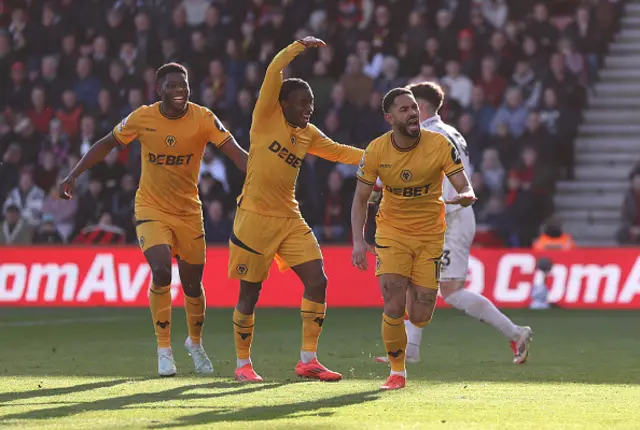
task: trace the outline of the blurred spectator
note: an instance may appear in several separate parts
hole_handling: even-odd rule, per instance
[[[82,106],[77,103],[76,95],[73,90],[67,89],[62,93],[62,106],[56,113],[56,117],[61,123],[63,131],[68,135],[71,140],[76,139],[78,136],[80,118],[83,112]]]
[[[51,217],[51,218],[55,224],[57,230],[65,242],[69,239],[74,227],[74,221],[78,206],[79,199],[75,198],[68,200],[63,200],[58,197],[57,184],[52,186],[44,200],[42,211],[43,213],[43,222],[46,216]]]
[[[127,169],[125,165],[118,160],[118,149],[113,149],[103,160],[90,169],[90,176],[100,181],[103,185],[106,196],[111,197],[116,188],[120,185],[121,178],[127,173]]]
[[[227,181],[226,168],[224,163],[220,157],[216,156],[214,149],[207,145],[204,152],[201,164],[200,175],[201,179],[207,173],[211,175],[214,179],[222,184],[225,192],[229,192],[229,185]]]
[[[134,215],[134,208],[137,185],[133,175],[130,173],[125,173],[120,180],[120,187],[114,192],[111,203],[110,212],[113,216],[114,223],[126,230],[130,230],[133,226],[132,220]]]
[[[528,114],[528,109],[524,106],[520,89],[516,87],[508,89],[505,96],[505,101],[502,106],[498,109],[493,119],[492,133],[496,134],[498,125],[503,123],[507,125],[511,134],[516,137],[520,137],[524,131]]]
[[[10,191],[3,205],[3,210],[5,213],[10,206],[14,206],[18,208],[22,218],[30,224],[36,225],[39,224],[44,200],[44,191],[35,185],[32,172],[25,168],[20,174],[18,185]]]
[[[459,119],[457,127],[467,143],[468,147],[470,160],[472,165],[479,165],[482,155],[481,155],[485,145],[485,136],[476,124],[472,115],[465,113]]]
[[[77,102],[82,105],[86,109],[93,109],[97,104],[97,100],[100,87],[100,82],[92,74],[92,61],[87,57],[80,57],[77,62],[76,71],[77,76],[75,81],[74,90]],[[63,99],[63,104],[68,107],[68,105]]]
[[[4,220],[1,225],[0,236],[0,245],[30,245],[33,239],[35,227],[26,220],[21,215],[20,207],[14,204],[10,204],[5,207]]]
[[[480,66],[479,51],[476,47],[476,42],[474,40],[472,31],[468,29],[463,29],[458,36],[458,54],[457,59],[461,66],[461,73],[470,78],[478,77]]]
[[[621,226],[617,234],[618,243],[625,245],[640,245],[640,168],[636,167],[630,176],[630,186],[625,195],[621,213]]]
[[[538,107],[542,91],[542,85],[531,68],[529,61],[526,59],[521,59],[516,62],[514,74],[513,72],[511,79],[510,85],[519,88],[522,93],[525,107],[528,109],[534,109]]]
[[[453,60],[447,62],[446,68],[447,74],[442,78],[441,82],[449,88],[448,96],[458,102],[462,108],[466,108],[470,105],[471,101],[473,85],[472,81],[467,76],[460,74],[460,66],[458,62]]]
[[[224,216],[224,207],[222,202],[218,200],[214,200],[208,205],[204,220],[206,239],[207,243],[211,243],[226,244],[229,240],[233,226],[233,222]]]
[[[56,227],[53,217],[49,215],[44,215],[42,222],[35,234],[33,239],[33,243],[38,245],[47,244],[60,244],[65,243],[60,233]]]
[[[347,64],[345,72],[341,79],[341,84],[343,85],[346,95],[346,100],[355,106],[360,107],[366,103],[373,88],[373,80],[363,72],[363,67],[360,59],[355,55],[350,55],[347,59]]]
[[[495,108],[499,106],[502,101],[503,94],[507,86],[507,81],[503,77],[496,74],[496,61],[491,57],[486,57],[482,60],[481,67],[481,73],[476,85],[482,89],[485,101]]]
[[[495,149],[489,148],[483,154],[483,158],[480,166],[480,170],[484,178],[486,186],[493,194],[502,195],[504,190],[505,174],[505,170],[501,163],[498,151]]]
[[[45,90],[46,95],[45,99],[50,102],[53,108],[59,107],[61,102],[61,97],[63,86],[63,81],[58,72],[58,59],[53,55],[48,55],[43,57],[40,68],[40,76],[35,80],[35,85],[43,87]]]
[[[90,225],[82,229],[78,235],[73,240],[73,244],[92,245],[107,245],[124,244],[126,237],[125,231],[121,228],[113,224],[112,216],[106,212],[101,214],[98,223]]]
[[[349,227],[351,199],[350,195],[343,186],[343,177],[337,170],[333,170],[329,175],[324,198],[320,203],[319,212],[320,218],[314,229],[314,231],[320,242],[343,242],[347,239],[349,232]]]
[[[34,172],[34,180],[37,187],[43,190],[48,190],[55,185],[58,177],[59,168],[54,154],[50,151],[42,151],[40,154],[40,161]]]
[[[36,164],[38,160],[38,155],[43,139],[42,134],[37,131],[29,118],[25,117],[18,119],[14,128],[15,136],[15,141],[20,144],[22,152],[22,161],[26,164]]]
[[[18,185],[20,174],[22,152],[19,144],[14,142],[10,144],[3,156],[2,163],[0,166],[0,201],[4,202],[7,196],[12,189]]]
[[[74,231],[78,232],[87,226],[98,222],[100,216],[107,208],[107,203],[103,195],[103,184],[99,179],[92,177],[90,180],[86,191],[79,196],[78,208],[75,217],[75,227]]]
[[[490,104],[485,101],[484,92],[483,88],[480,86],[476,86],[472,89],[471,102],[467,110],[467,111],[473,118],[482,134],[489,134],[493,117],[495,113],[495,109]]]
[[[533,9],[533,15],[527,24],[527,31],[534,39],[539,41],[541,48],[549,54],[556,45],[559,35],[559,30],[549,22],[549,15],[547,5],[543,2],[538,2]]]
[[[483,0],[481,8],[482,14],[489,24],[490,24],[495,28],[501,28],[505,25],[508,15],[508,7],[505,0]]]
[[[399,63],[395,57],[389,56],[384,58],[381,69],[381,73],[375,81],[374,88],[375,86],[375,91],[385,94],[391,89],[404,86],[405,80],[398,77]]]
[[[555,220],[549,220],[546,224],[542,233],[534,242],[532,248],[539,251],[546,250],[568,250],[574,248],[575,244],[571,235],[563,231],[560,223]]]
[[[10,83],[0,102],[0,108],[10,107],[12,109],[21,111],[27,108],[31,90],[30,85],[27,79],[26,65],[22,62],[16,62],[11,66],[10,79]]]
[[[44,134],[48,133],[49,129],[49,124],[53,117],[53,110],[46,102],[46,94],[43,87],[34,87],[31,91],[31,107],[27,111],[27,115],[38,132]]]

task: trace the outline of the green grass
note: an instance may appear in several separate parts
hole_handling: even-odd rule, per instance
[[[241,385],[231,380],[235,363],[230,310],[209,309],[204,342],[216,368],[216,377],[198,377],[193,373],[190,358],[180,348],[186,335],[183,310],[174,310],[173,341],[179,376],[167,379],[157,379],[153,329],[147,309],[0,309],[0,427],[13,428],[107,429],[128,428],[161,429],[188,426],[203,428],[382,428],[446,428],[457,429],[500,428],[534,429],[547,428],[640,428],[640,314],[636,312],[514,311],[508,313],[518,323],[531,325],[535,332],[530,361],[524,366],[512,366],[509,345],[498,333],[460,313],[441,309],[424,334],[421,364],[409,366],[408,388],[399,392],[379,392],[389,368],[373,362],[374,356],[383,352],[380,337],[380,310],[330,310],[321,340],[320,359],[327,366],[345,374],[345,380],[338,383],[301,382],[293,376],[300,342],[299,314],[293,310],[259,309],[253,353],[255,369],[265,377],[265,385]]]

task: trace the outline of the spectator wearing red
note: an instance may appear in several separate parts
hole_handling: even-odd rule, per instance
[[[77,103],[76,95],[74,91],[69,88],[62,93],[62,107],[58,109],[55,116],[61,123],[63,131],[68,135],[71,140],[75,140],[78,136],[80,119],[83,113],[83,107]]]
[[[457,60],[461,66],[461,73],[466,76],[472,79],[479,75],[480,67],[480,62],[473,38],[473,32],[467,28],[458,33],[458,47]]]
[[[501,104],[503,96],[507,86],[507,81],[496,73],[496,62],[494,58],[489,56],[483,58],[481,65],[481,72],[480,76],[476,82],[476,85],[482,89],[485,101],[495,108],[496,108]]]
[[[40,87],[34,87],[31,92],[31,106],[27,112],[27,115],[34,125],[34,126],[39,133],[47,134],[49,130],[49,124],[53,117],[53,110],[46,102],[46,94],[44,88]]]
[[[106,212],[101,215],[97,224],[93,224],[83,228],[79,234],[74,239],[73,244],[90,245],[107,245],[124,244],[126,237],[124,229],[121,228],[113,224],[112,216]]]

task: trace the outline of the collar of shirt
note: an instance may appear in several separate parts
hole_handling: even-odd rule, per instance
[[[436,114],[426,119],[421,123],[421,127],[424,128],[428,128],[428,127],[439,123],[442,122],[440,115]]]

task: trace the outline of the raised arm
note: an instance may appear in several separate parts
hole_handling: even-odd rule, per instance
[[[278,101],[280,90],[282,83],[282,71],[293,59],[308,47],[326,46],[324,42],[318,39],[312,37],[308,37],[293,43],[279,52],[273,59],[267,68],[262,86],[253,113],[254,116],[269,116],[278,105]]]
[[[364,150],[350,146],[337,143],[329,138],[312,124],[308,125],[313,128],[314,138],[307,152],[333,162],[338,162],[355,165],[359,164],[363,156]]]

